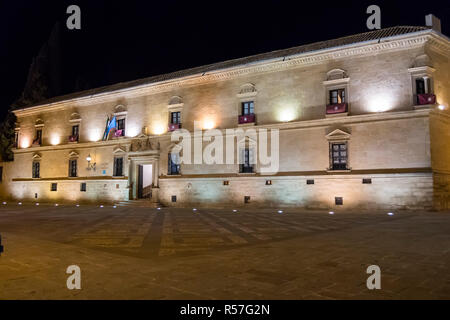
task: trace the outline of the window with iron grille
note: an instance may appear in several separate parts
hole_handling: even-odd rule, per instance
[[[180,174],[179,153],[169,153],[168,156],[168,175],[176,175]]]
[[[347,168],[348,152],[347,147],[347,143],[345,142],[341,142],[343,143],[330,143],[330,147],[331,169],[334,170],[346,170]]]
[[[51,190],[52,192],[56,192],[57,190],[57,183],[51,183]]]
[[[309,179],[306,181],[307,185],[311,185],[315,183],[316,182],[312,179]]]
[[[179,111],[175,112],[171,112],[171,122],[169,123],[174,124],[181,124],[181,112]]]
[[[32,178],[40,178],[40,162],[38,161],[34,161],[32,165]]]
[[[116,157],[114,160],[114,164],[113,175],[116,176],[123,176],[123,158],[121,157]]]
[[[251,149],[246,148],[241,150],[242,154],[242,158],[240,166],[240,173],[253,173],[253,168],[254,170],[252,163],[251,164],[253,150]]]
[[[330,98],[329,96],[330,102],[330,104],[338,104],[345,103],[345,89],[333,89],[335,90],[330,90],[329,92]]]
[[[80,191],[82,192],[86,192],[87,188],[86,183],[81,183],[80,186]]]
[[[77,177],[77,160],[75,159],[71,159],[73,160],[69,160],[69,177]]]
[[[253,101],[250,101],[246,102],[242,102],[242,115],[254,114],[254,103]]]
[[[122,130],[121,135],[121,136],[125,136],[125,119],[118,119],[117,121],[117,125],[116,129],[118,130]]]

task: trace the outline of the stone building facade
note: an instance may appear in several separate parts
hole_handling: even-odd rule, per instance
[[[311,208],[423,208],[450,209],[450,39],[431,27],[393,27],[342,38],[215,64],[58,97],[34,106],[14,111],[18,119],[13,162],[2,163],[1,196],[4,200],[107,203],[151,197],[151,201],[170,206],[291,206]],[[170,162],[169,155],[175,144],[171,139],[172,133],[182,129],[193,133],[195,122],[201,133],[215,128],[221,132],[231,128],[279,130],[279,169],[271,174],[262,174],[260,163],[249,164],[246,153],[251,147],[236,148],[236,160],[243,152],[244,164],[182,164],[178,166]],[[107,119],[114,119],[115,123],[107,138],[103,140]]]

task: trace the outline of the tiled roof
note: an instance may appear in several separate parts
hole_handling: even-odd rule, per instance
[[[35,105],[40,105],[104,93],[142,85],[155,83],[163,81],[185,77],[233,67],[242,66],[261,61],[286,57],[299,54],[337,47],[375,40],[417,32],[429,29],[428,27],[418,26],[398,26],[357,34],[326,41],[317,42],[286,49],[278,50],[266,53],[226,61],[192,68],[174,72],[126,82],[124,82],[69,94],[52,98],[41,102]]]

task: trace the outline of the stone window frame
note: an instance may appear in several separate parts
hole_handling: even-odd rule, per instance
[[[418,105],[417,100],[417,95],[416,80],[422,77],[425,81],[425,86],[427,83],[426,78],[430,79],[430,88],[428,88],[427,93],[434,94],[434,79],[433,74],[435,71],[435,69],[429,66],[419,66],[417,67],[408,68],[409,73],[411,82],[411,105],[414,109],[429,108],[433,105],[428,104],[426,105]]]
[[[41,166],[40,164],[42,159],[41,155],[36,153],[36,154],[33,155],[32,160],[32,179],[41,179]],[[38,176],[35,176],[35,163],[38,163]]]
[[[259,171],[259,166],[257,156],[257,150],[258,145],[256,141],[253,139],[247,136],[244,137],[244,138],[239,141],[238,140],[237,146],[238,158],[238,162],[237,171],[238,175],[256,175]],[[254,161],[253,162],[250,158],[249,161],[252,166],[253,170],[249,173],[241,172],[241,165],[243,161],[242,156],[245,149],[247,149],[251,150],[253,157]],[[249,157],[251,156],[250,154]]]
[[[326,171],[330,173],[351,172],[352,169],[350,165],[351,161],[350,155],[349,151],[350,147],[351,134],[343,130],[339,129],[335,129],[326,135],[326,137],[328,144],[329,165]],[[346,148],[347,154],[346,169],[341,170],[337,170],[333,169],[332,154],[332,144],[336,143],[346,143]]]
[[[174,112],[180,112],[180,124],[182,125],[184,120],[183,118],[183,114],[184,104],[181,96],[172,96],[169,101],[168,106],[167,104],[168,114],[167,121],[168,127],[171,123],[171,113]]]
[[[126,153],[124,149],[125,148],[118,146],[120,147],[116,147],[113,152],[113,168],[112,177],[115,178],[122,178],[127,176],[125,174],[126,170]],[[122,170],[121,175],[116,175],[116,159],[118,158],[122,158]]]
[[[325,110],[325,117],[330,118],[346,116],[350,113],[350,92],[349,88],[350,78],[347,74],[345,70],[341,69],[333,69],[327,72],[327,80],[323,81],[322,83],[324,87],[325,101],[325,109],[330,103],[329,99],[330,95],[330,91],[338,89],[345,89],[345,98],[347,106],[347,112],[343,113],[327,115]]]
[[[253,113],[255,116],[255,121],[251,123],[238,124],[238,127],[247,126],[252,126],[256,125],[257,119],[256,120],[257,110],[257,98],[258,92],[254,83],[246,83],[242,85],[241,84],[239,93],[236,95],[237,101],[237,112],[238,116],[242,116],[242,104],[246,102],[253,102],[253,108],[254,112]]]
[[[126,137],[128,125],[128,121],[127,116],[128,112],[126,107],[122,104],[118,104],[114,109],[113,117],[116,117],[116,125],[115,129],[117,129],[118,121],[120,120],[124,120],[124,128],[125,132],[122,136],[116,137],[115,135],[111,138],[116,139],[122,139]]]
[[[77,152],[73,151],[71,153],[70,151],[68,162],[68,177],[71,178],[76,178],[79,176],[79,172],[78,167],[79,163],[78,158],[79,160],[79,155]],[[76,172],[75,176],[72,176],[71,173],[71,165],[72,161],[76,161]]]
[[[20,147],[20,127],[16,127],[14,130],[14,143],[13,147],[16,149],[19,149]]]
[[[37,133],[40,129],[41,133],[41,139],[39,146],[41,146],[43,145],[44,129],[43,131],[45,124],[44,126],[44,122],[42,119],[38,118],[35,122],[35,137],[33,138],[32,145],[37,138]]]
[[[80,141],[81,135],[81,120],[82,120],[80,116],[77,112],[73,112],[75,113],[72,113],[69,120],[70,128],[70,136],[72,136],[73,127],[77,125],[78,125],[78,140],[75,142],[70,142],[69,140],[69,143],[77,143]]]

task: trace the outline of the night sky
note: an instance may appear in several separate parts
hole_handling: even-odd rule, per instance
[[[61,93],[73,92],[77,78],[86,89],[236,58],[367,31],[366,24],[366,8],[373,3],[381,7],[381,28],[399,25],[425,25],[425,14],[432,13],[441,18],[443,34],[450,35],[450,6],[447,1],[361,1],[315,1],[307,6],[302,6],[306,1],[228,1],[212,0],[207,2],[191,1],[122,1],[100,0],[78,1],[0,0],[0,28],[2,87],[0,99],[1,119],[22,91],[32,59],[37,55],[43,43],[47,40],[54,25],[59,21],[63,31],[61,35],[62,72]],[[65,27],[67,18],[66,9],[72,3],[81,7],[81,30],[69,30]]]

